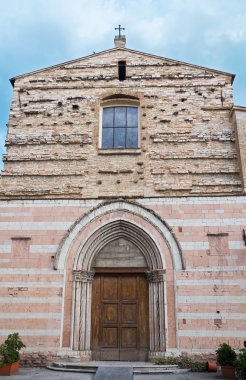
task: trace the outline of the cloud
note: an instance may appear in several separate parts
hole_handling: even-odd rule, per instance
[[[206,40],[207,44],[217,44],[225,39],[235,43],[240,43],[246,41],[246,12],[234,15],[232,14],[227,17],[222,19],[220,23],[219,23],[214,27],[207,31],[206,36]]]
[[[220,0],[208,0],[204,1],[190,0],[140,0],[136,1],[128,0],[48,0],[16,0],[8,2],[2,7],[0,16],[2,40],[0,46],[5,47],[8,40],[9,46],[15,46],[28,51],[28,45],[24,43],[28,40],[33,51],[41,43],[41,48],[45,55],[45,44],[41,41],[46,41],[47,48],[52,44],[54,49],[65,48],[69,54],[74,55],[79,53],[83,54],[86,49],[99,50],[105,40],[111,38],[106,48],[113,45],[114,26],[125,23],[127,35],[143,44],[153,47],[162,47],[179,43],[191,43],[199,38],[202,44],[210,45],[214,43],[219,43],[225,38],[238,42],[246,39],[246,13],[242,11],[245,7],[245,0],[223,0],[223,8]]]
[[[49,12],[49,19],[54,20],[59,29],[65,30],[68,34],[70,46],[82,49],[83,46],[91,45],[96,41],[102,41],[106,33],[112,32],[112,26],[119,23],[123,13],[117,1],[113,0],[98,0],[94,1],[80,0],[74,0],[70,3],[66,0],[61,0],[56,3],[59,8],[59,17],[57,17],[57,7],[53,4]]]
[[[1,10],[0,18],[2,31],[1,47],[6,46],[6,38],[10,45],[24,45],[23,41],[33,41],[32,48],[43,40],[47,40],[47,47],[50,46],[50,40],[57,40],[67,47],[67,49],[71,51],[79,49],[82,51],[85,46],[91,46],[96,40],[102,41],[106,33],[112,32],[112,26],[119,23],[124,11],[117,1],[113,0],[94,0],[90,1],[86,0],[37,0],[33,1],[27,0],[16,0],[13,2],[8,2]]]
[[[8,79],[13,76],[84,56],[95,51],[99,51],[113,47],[114,29],[119,23],[126,28],[127,47],[134,49],[217,69],[237,73],[235,98],[239,93],[237,103],[246,104],[245,91],[245,67],[246,15],[246,0],[240,0],[102,0],[13,0],[2,2],[0,16],[1,31],[0,48],[0,84],[2,97],[0,99],[0,117],[4,126],[8,117],[11,89]],[[3,148],[3,142],[5,127],[2,127],[0,146],[0,153]]]
[[[168,31],[167,23],[165,23],[165,19],[160,17],[156,17],[152,19],[150,19],[146,18],[138,21],[134,27],[134,31],[143,41],[145,43],[148,45],[156,46],[160,45],[164,45],[168,43],[167,35]]]

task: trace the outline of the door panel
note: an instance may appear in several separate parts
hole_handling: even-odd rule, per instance
[[[118,329],[115,327],[103,327],[102,348],[117,348],[118,346]]]
[[[126,327],[122,327],[121,332],[121,348],[137,348],[137,328]]]
[[[124,300],[129,300],[133,299],[136,300],[137,298],[137,284],[138,276],[136,277],[131,276],[127,275],[128,276],[124,276],[120,277],[120,283],[121,299]]]
[[[101,336],[100,315],[100,306],[101,300],[100,277],[96,276],[95,275],[93,282],[93,293],[92,297],[91,320],[91,340],[93,343],[93,348],[95,352],[99,350],[101,345]]]
[[[118,323],[118,304],[107,303],[103,303],[102,308],[102,320],[103,324],[108,323]]]
[[[135,303],[127,303],[129,304],[123,303],[122,306],[121,314],[122,320],[121,320],[123,324],[126,323],[133,323],[137,324],[138,315],[137,314],[137,304]]]
[[[146,308],[146,297],[148,300],[148,294],[149,290],[147,280],[143,277],[139,277],[139,287],[141,290],[139,293],[139,322],[138,322],[141,327],[139,330],[139,342],[140,347],[145,348],[149,347],[149,324],[145,322],[149,320],[149,312],[148,305]]]
[[[102,297],[105,301],[107,299],[112,301],[113,300],[118,300],[118,277],[105,277],[105,276],[101,278],[102,286]]]
[[[148,344],[149,339],[148,320],[148,285],[144,274],[96,274],[93,281],[92,300],[92,358],[95,360],[147,360]]]

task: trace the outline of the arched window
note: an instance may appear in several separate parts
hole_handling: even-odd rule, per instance
[[[119,99],[111,101],[103,102],[101,110],[102,114],[101,119],[101,149],[137,149],[139,146],[139,103],[133,100],[127,99],[121,100]]]

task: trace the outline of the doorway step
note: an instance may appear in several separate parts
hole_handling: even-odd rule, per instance
[[[118,368],[123,367],[127,367],[132,369],[134,379],[151,379],[151,375],[157,375],[174,373],[175,374],[188,372],[190,370],[181,369],[176,365],[157,365],[153,363],[149,362],[135,362],[103,361],[75,362],[58,361],[53,363],[46,368],[56,371],[72,372],[76,372],[83,373],[84,375],[83,379],[93,380],[97,371],[99,367],[116,367]]]
[[[108,366],[99,366],[96,373],[93,380],[133,380],[133,367],[131,366],[110,366],[106,365]]]

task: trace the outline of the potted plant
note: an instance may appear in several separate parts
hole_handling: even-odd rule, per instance
[[[0,376],[9,376],[13,374],[16,374],[19,370],[19,359],[20,357],[19,352],[21,348],[25,347],[24,343],[21,340],[18,333],[12,333],[14,334],[9,334],[7,338],[4,343],[0,346]]]
[[[237,359],[235,363],[236,368],[237,372],[237,374],[240,378],[245,379],[246,379],[246,349],[241,349],[239,352]]]
[[[235,378],[235,369],[236,353],[234,349],[229,345],[226,343],[222,343],[216,352],[217,358],[217,362],[221,367],[221,373],[223,378]]]

